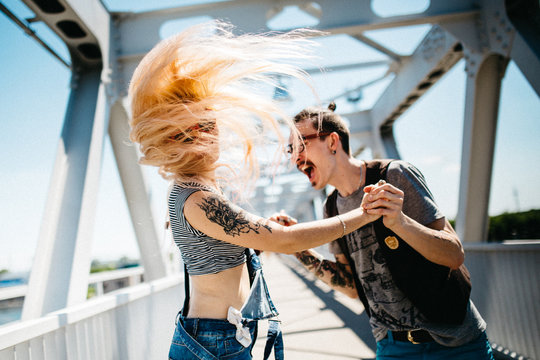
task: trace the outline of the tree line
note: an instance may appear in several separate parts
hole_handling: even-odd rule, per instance
[[[527,210],[529,211],[510,213],[505,213],[495,216],[490,216],[489,220],[488,235],[488,242],[501,242],[507,240],[519,240],[540,239],[540,209]],[[451,225],[455,228],[455,220],[450,220]]]

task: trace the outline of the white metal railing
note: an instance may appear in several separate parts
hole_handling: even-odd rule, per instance
[[[144,273],[144,268],[141,266],[137,266],[135,267],[128,268],[92,273],[90,274],[89,279],[89,284],[101,283],[107,281],[119,279],[124,278],[128,278],[133,279],[134,283],[138,283],[141,282],[137,279]]]
[[[93,298],[77,306],[61,310],[38,319],[8,324],[0,327],[0,359],[61,359],[167,359],[167,352],[174,327],[173,320],[183,301],[182,274],[147,283],[143,283]],[[540,261],[540,241],[512,242],[500,244],[479,244],[465,243],[466,263],[471,273],[473,285],[472,299],[489,325],[487,332],[491,342],[531,359],[540,359],[540,349],[536,342],[540,337]]]
[[[147,283],[143,283],[116,291],[87,301],[79,305],[64,309],[33,320],[15,322],[0,327],[0,359],[12,360],[29,359],[57,360],[68,359],[160,359],[167,358],[167,353],[174,328],[173,320],[183,300],[183,276],[174,275]]]
[[[144,272],[144,268],[140,266],[136,267],[94,273],[90,274],[88,284],[96,289],[96,296],[100,296],[104,294],[105,283],[122,279],[127,279],[126,287],[135,285],[141,283],[141,279]]]
[[[511,241],[500,243],[465,243],[466,264],[471,274],[472,282],[472,300],[488,324],[487,331],[490,340],[496,348],[505,349],[515,352],[514,358],[540,359],[540,347],[537,342],[540,337],[540,241],[536,240],[528,241]]]
[[[0,288],[0,301],[13,299],[26,296],[28,285],[15,285],[17,286],[12,286],[4,287]]]
[[[127,279],[124,287],[129,287],[141,283],[141,279],[145,269],[141,266],[136,267],[113,270],[94,273],[90,274],[89,277],[88,285],[94,287],[96,291],[95,295],[100,296],[104,294],[105,284],[123,279]],[[16,286],[12,286],[0,288],[0,301],[13,299],[26,296],[28,285],[18,285]]]

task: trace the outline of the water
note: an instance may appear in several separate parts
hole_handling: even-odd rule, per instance
[[[14,308],[10,308],[0,309],[0,326],[13,321],[19,320],[21,316],[22,310],[22,308],[18,307]]]

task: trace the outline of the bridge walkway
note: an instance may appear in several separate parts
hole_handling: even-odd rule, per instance
[[[284,336],[285,356],[286,360],[326,360],[375,359],[375,341],[371,333],[368,318],[360,301],[346,296],[333,290],[304,269],[294,257],[272,253],[263,253],[262,257],[264,274],[273,300],[280,314],[280,319]],[[260,322],[259,337],[254,349],[254,359],[261,359],[264,350],[267,322]]]

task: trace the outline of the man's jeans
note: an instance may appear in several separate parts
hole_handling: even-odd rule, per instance
[[[446,347],[434,342],[430,342],[418,344],[414,344],[409,342],[395,341],[389,332],[387,338],[377,342],[377,349],[376,360],[396,359],[425,360],[447,359],[464,360],[493,360],[492,350],[485,332],[475,340],[458,347]]]

